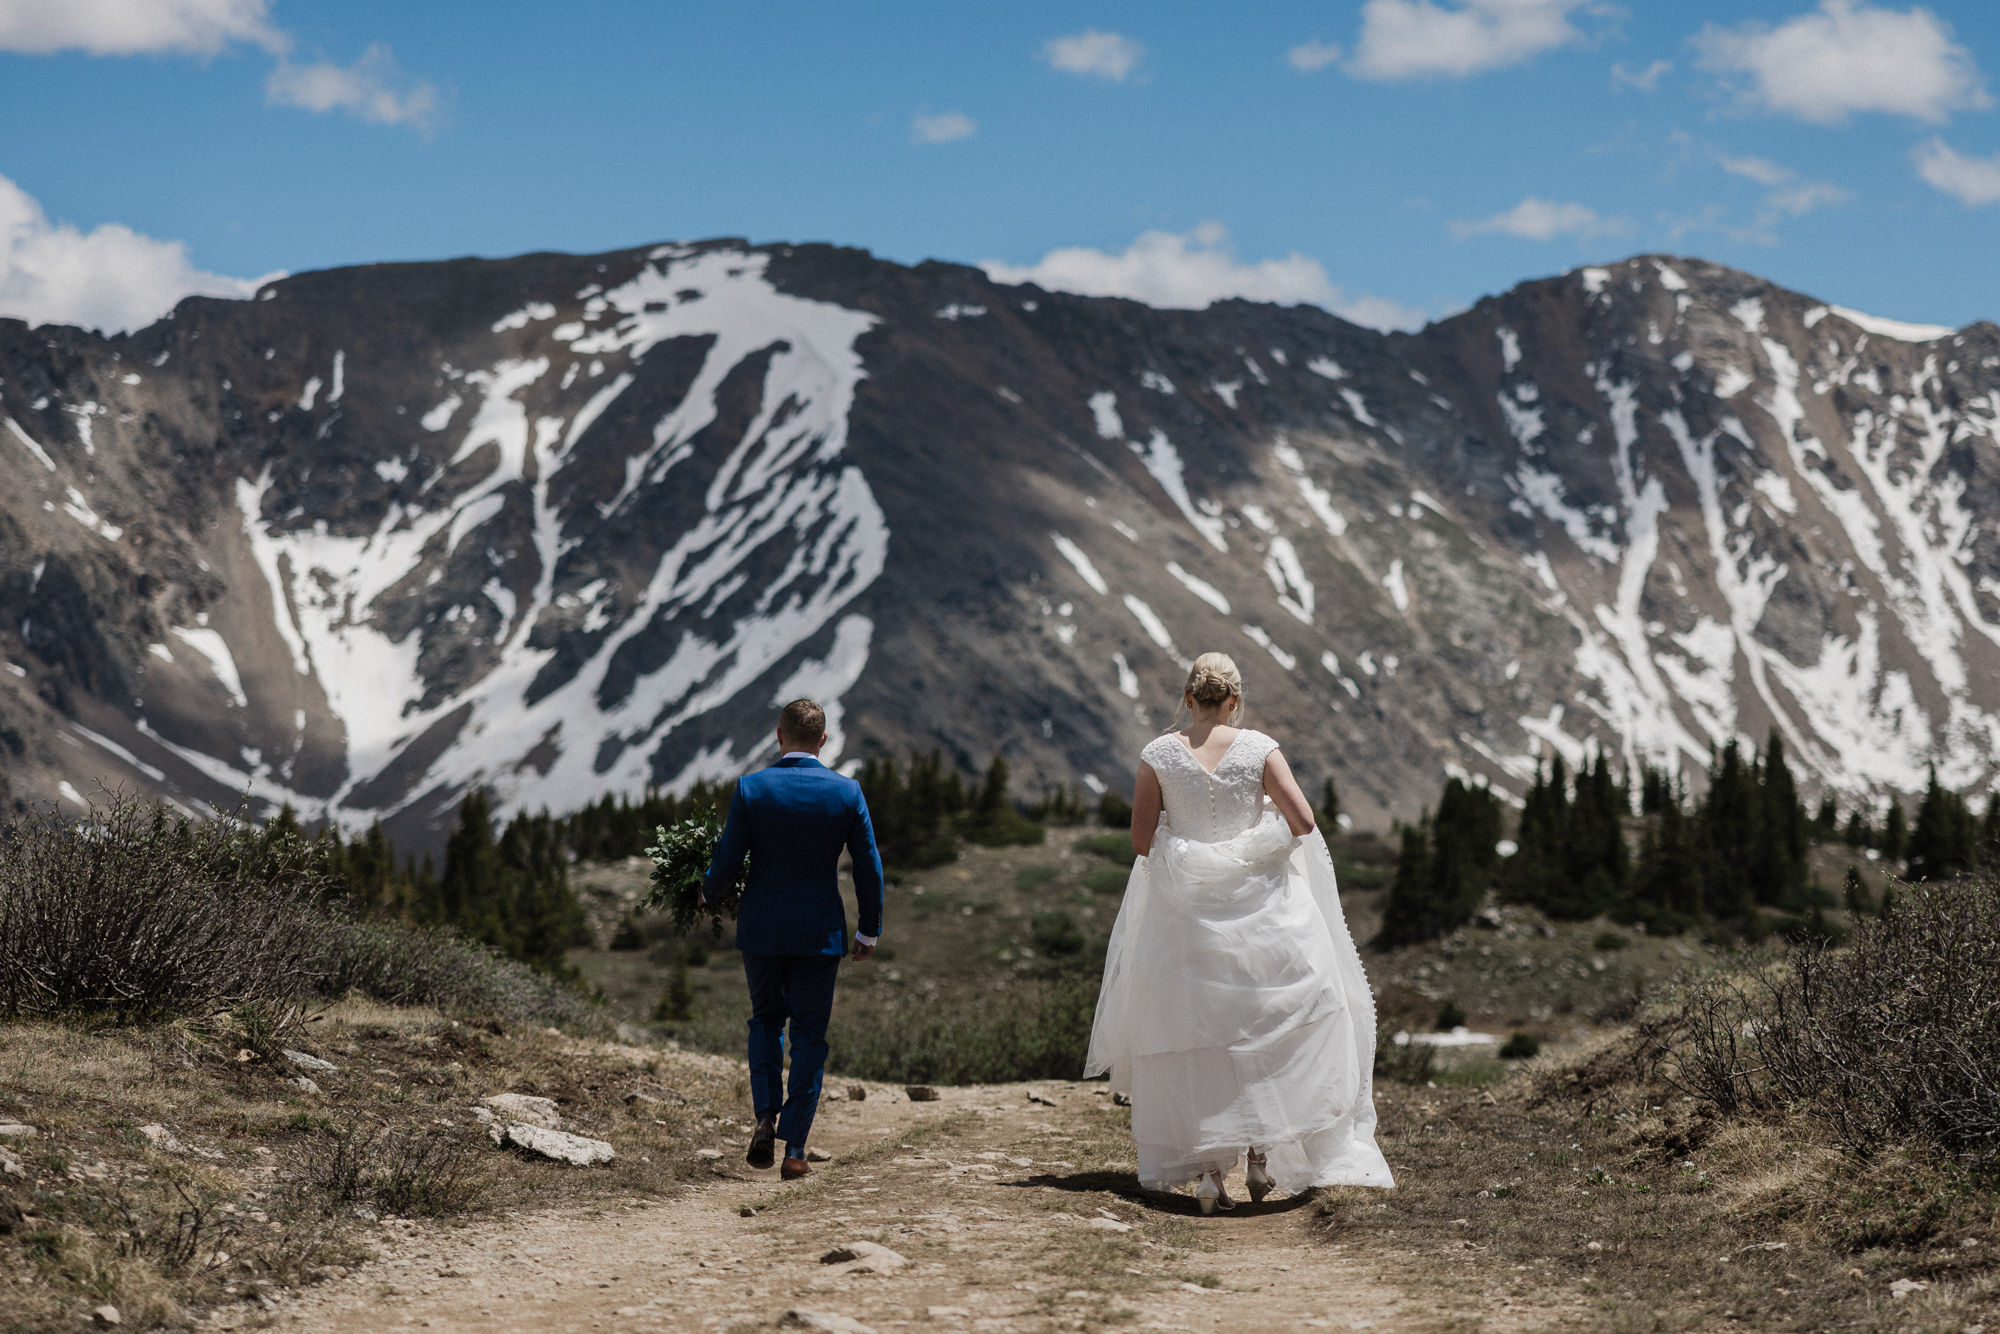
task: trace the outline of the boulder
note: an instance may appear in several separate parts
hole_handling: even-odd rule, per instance
[[[1113,1233],[1128,1233],[1132,1231],[1132,1225],[1113,1218],[1102,1216],[1091,1217],[1086,1222],[1086,1226],[1095,1230]]]
[[[283,1049],[281,1053],[287,1061],[293,1065],[306,1070],[331,1073],[338,1070],[333,1063],[301,1051],[290,1049]]]
[[[890,1273],[908,1264],[906,1257],[882,1245],[865,1241],[856,1241],[837,1246],[820,1257],[823,1264],[847,1266],[847,1272]]]
[[[0,1148],[0,1175],[26,1176],[25,1168],[20,1158],[10,1151],[4,1148]]]
[[[934,1087],[922,1085],[910,1085],[905,1087],[905,1094],[911,1102],[927,1102],[939,1100],[940,1095]]]
[[[806,1158],[809,1163],[826,1163],[832,1161],[832,1155],[825,1150],[815,1147],[808,1147],[806,1154]]]
[[[823,1331],[827,1334],[875,1334],[872,1328],[850,1317],[834,1313],[817,1311],[804,1308],[793,1308],[786,1311],[778,1322],[780,1327]]]
[[[189,1150],[163,1124],[151,1123],[138,1127],[138,1132],[155,1148],[167,1153],[184,1154]]]
[[[615,1150],[609,1143],[522,1122],[511,1122],[505,1128],[503,1142],[540,1157],[578,1167],[609,1163],[615,1156]]]
[[[846,1091],[848,1099],[857,1102],[865,1101],[867,1096],[867,1089],[861,1084],[851,1084]]]
[[[100,1327],[107,1327],[122,1325],[122,1315],[116,1306],[106,1304],[95,1308],[91,1314],[94,1324]]]
[[[302,1092],[310,1094],[319,1094],[321,1090],[317,1082],[308,1076],[301,1075],[290,1079],[287,1082]]]
[[[38,1133],[37,1128],[31,1125],[20,1123],[0,1123],[0,1139],[9,1138],[15,1138],[22,1139],[35,1137]]]
[[[509,1122],[518,1122],[552,1131],[561,1131],[563,1127],[561,1118],[553,1099],[513,1093],[501,1093],[484,1097],[480,1101],[499,1119]]]

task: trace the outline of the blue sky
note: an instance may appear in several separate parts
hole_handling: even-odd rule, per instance
[[[0,0],[0,312],[115,326],[150,319],[187,290],[228,292],[261,275],[381,260],[599,249],[719,235],[851,243],[896,260],[996,261],[1003,274],[1187,305],[1230,292],[1320,303],[1375,323],[1408,323],[1573,265],[1655,250],[1708,256],[1842,304],[1898,318],[1955,325],[2000,315],[2000,267],[1991,262],[2000,214],[2000,7],[1968,0],[1922,6],[1843,0],[1605,4],[1594,0],[1353,0],[1315,4],[991,4],[371,3],[305,5],[285,0]]]

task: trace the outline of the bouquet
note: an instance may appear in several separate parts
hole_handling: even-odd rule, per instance
[[[685,935],[693,931],[703,917],[709,919],[711,936],[721,937],[723,914],[734,919],[747,879],[748,857],[732,882],[724,888],[718,901],[702,904],[700,897],[708,868],[713,861],[722,832],[722,816],[711,806],[674,823],[656,827],[655,844],[645,851],[654,864],[650,879],[652,887],[642,907],[667,910],[677,933]]]

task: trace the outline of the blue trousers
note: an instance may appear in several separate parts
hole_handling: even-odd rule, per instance
[[[802,1157],[819,1102],[828,1047],[826,1038],[840,955],[781,955],[744,952],[742,956],[752,1004],[748,1030],[748,1066],[756,1117],[777,1116],[776,1136],[786,1145],[787,1157]],[[785,1028],[790,1021],[791,1069],[788,1090],[784,1082]]]

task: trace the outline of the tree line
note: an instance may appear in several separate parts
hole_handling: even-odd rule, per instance
[[[1823,910],[1836,902],[1811,876],[1809,846],[1841,839],[1853,848],[1874,848],[1912,879],[1941,879],[1971,868],[1982,847],[2000,840],[2000,794],[1991,795],[1981,818],[1962,795],[1940,785],[1934,767],[1912,827],[1900,801],[1891,797],[1878,825],[1868,812],[1856,809],[1841,827],[1837,804],[1829,794],[1809,817],[1775,729],[1762,750],[1747,753],[1733,740],[1712,757],[1704,793],[1692,800],[1683,782],[1652,766],[1641,767],[1637,793],[1600,753],[1571,775],[1559,757],[1537,773],[1524,799],[1511,856],[1498,853],[1504,815],[1498,795],[1455,778],[1446,783],[1436,811],[1401,829],[1401,847],[1378,942],[1388,947],[1436,938],[1468,922],[1493,890],[1506,902],[1530,905],[1556,920],[1583,920],[1602,914],[1660,933],[1676,933],[1702,922],[1724,922],[1754,939],[1781,925],[1824,930]]]

